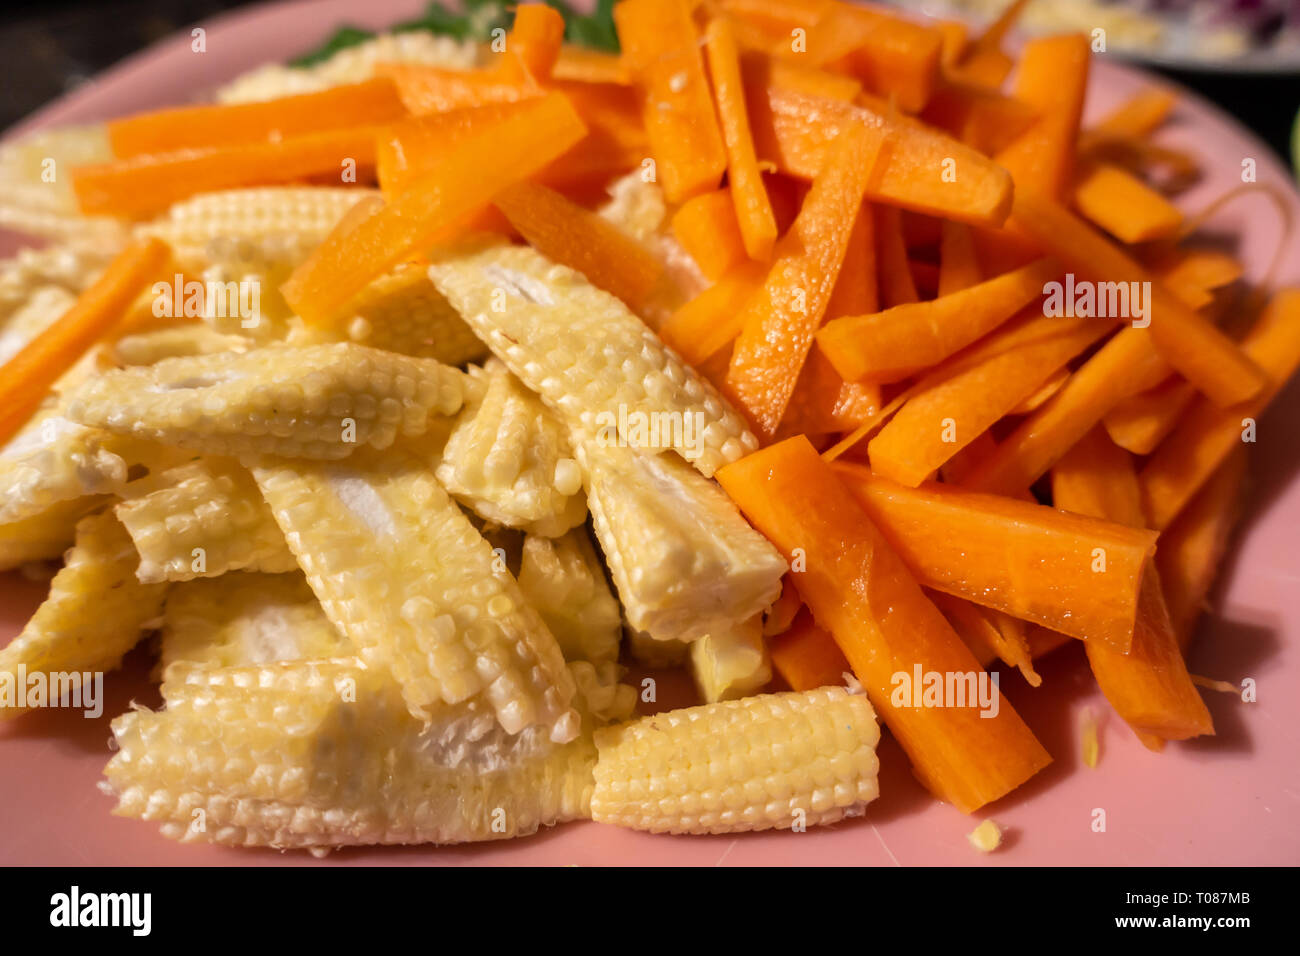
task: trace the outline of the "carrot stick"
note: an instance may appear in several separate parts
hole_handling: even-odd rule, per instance
[[[335,87],[318,92],[250,103],[196,106],[161,110],[109,121],[106,126],[113,153],[118,158],[174,152],[182,149],[219,148],[293,138],[334,129],[374,125],[397,120],[407,113],[393,80],[381,77],[356,84]]]
[[[850,664],[830,634],[816,625],[811,613],[806,607],[801,609],[789,629],[768,641],[773,668],[793,690],[809,690],[824,686],[840,685],[844,683],[844,674],[853,672]]]
[[[789,559],[797,548],[806,558],[806,570],[798,574],[798,587],[818,625],[830,631],[881,716],[906,751],[918,777],[935,795],[968,813],[1016,788],[1050,761],[1049,756],[1005,699],[994,716],[969,706],[920,707],[911,696],[900,692],[903,681],[929,673],[978,679],[984,670],[924,593],[902,560],[807,440],[799,436],[761,450],[718,471],[717,478],[748,518]]]
[[[1030,314],[1014,321],[999,332],[954,357],[951,374],[935,371],[936,382],[911,398],[868,445],[872,469],[883,476],[914,488],[968,443],[1036,391],[1050,375],[1108,332],[1106,325],[1093,320],[1050,317]]]
[[[1161,534],[1156,559],[1171,619],[1181,650],[1186,651],[1198,620],[1205,609],[1205,602],[1220,569],[1220,563],[1241,510],[1246,472],[1247,457],[1244,447],[1234,449],[1182,511]]]
[[[375,214],[342,237],[333,233],[299,266],[281,288],[287,302],[308,323],[324,322],[369,282],[408,255],[453,232],[504,189],[531,176],[582,138],[587,130],[563,94],[551,94],[531,102],[529,108],[469,138]]]
[[[873,172],[883,139],[878,131],[866,126],[845,130],[813,185],[793,226],[778,245],[775,261],[761,290],[748,301],[726,379],[726,392],[750,420],[760,435],[770,439],[781,422],[830,297],[845,255],[866,184]]]
[[[675,203],[716,188],[728,163],[725,148],[718,126],[687,0],[625,0],[614,8],[614,19],[625,56],[642,91],[643,119],[659,179],[669,201]]]
[[[659,332],[664,341],[692,365],[700,365],[716,355],[740,333],[747,303],[763,286],[768,271],[760,264],[746,261],[681,307],[664,323]]]
[[[677,240],[698,265],[707,278],[716,281],[746,259],[746,251],[732,195],[725,187],[693,197],[682,204],[672,218],[672,230]]]
[[[1150,458],[1140,473],[1144,505],[1151,528],[1165,529],[1225,459],[1242,442],[1246,429],[1253,431],[1255,421],[1300,366],[1300,290],[1284,290],[1276,294],[1243,343],[1243,351],[1267,372],[1269,384],[1262,394],[1229,408],[1219,408],[1207,399],[1199,398],[1188,410],[1175,429]]]
[[[921,115],[925,122],[945,131],[958,140],[987,155],[994,155],[1009,145],[1029,129],[1039,117],[1039,112],[1033,107],[1017,99],[986,88],[950,79],[939,85]]]
[[[1214,249],[1175,247],[1158,251],[1146,263],[1160,278],[1165,285],[1194,307],[1200,308],[1210,300],[1210,293],[1239,280],[1244,273],[1243,265],[1232,256]]]
[[[79,360],[86,351],[122,320],[133,301],[156,279],[163,275],[170,258],[170,250],[163,241],[151,237],[128,246],[111,261],[103,273],[60,318],[32,340],[0,368],[0,445],[7,443],[39,407],[53,384]]]
[[[969,80],[990,87],[999,87],[1010,72],[1013,60],[1001,50],[1006,35],[1019,19],[1029,0],[1010,0],[997,19],[968,45],[966,50],[951,71]]]
[[[864,204],[857,211],[841,268],[825,313],[827,320],[849,315],[863,314],[877,311],[879,307],[879,290],[876,261],[874,218],[870,207]]]
[[[870,107],[810,96],[778,86],[761,76],[746,75],[748,113],[759,159],[774,163],[779,171],[808,180],[820,170],[833,139],[847,126],[864,125],[878,129],[890,139],[890,148],[868,187],[868,199],[916,211],[979,225],[1000,225],[1005,219],[1012,200],[1012,182],[1007,172],[987,157],[914,119],[886,114]],[[954,171],[955,181],[942,181],[945,168]]]
[[[663,273],[662,263],[639,242],[599,215],[579,206],[555,191],[536,183],[520,182],[497,194],[494,203],[527,242],[550,259],[581,272],[594,285],[621,299],[635,312],[642,312]]]
[[[726,151],[729,188],[746,253],[752,259],[765,262],[770,259],[777,234],[776,223],[759,167],[747,114],[738,48],[729,21],[723,18],[716,18],[709,23],[706,33],[706,53]]]
[[[807,96],[818,97],[852,103],[862,91],[862,84],[852,77],[813,68],[797,63],[754,52],[747,52],[741,55],[742,77],[749,83],[756,84],[762,88],[773,87]]]
[[[939,32],[942,38],[941,67],[946,67],[954,65],[966,51],[969,43],[969,30],[966,24],[959,21],[941,20],[935,22],[933,28]]]
[[[1097,641],[1085,642],[1085,650],[1099,686],[1119,715],[1138,733],[1152,734],[1163,739],[1182,739],[1214,732],[1211,718],[1187,671],[1162,590],[1159,573],[1153,565],[1144,575],[1132,643],[1127,655]],[[1052,472],[1052,496],[1056,507],[1136,527],[1144,525],[1140,492],[1131,455],[1111,442],[1102,429],[1094,428],[1059,461]]]
[[[877,247],[878,285],[881,302],[885,307],[889,308],[919,301],[919,294],[908,263],[907,250],[903,235],[900,210],[889,206],[872,206]]]
[[[414,63],[380,63],[374,68],[377,76],[390,78],[396,85],[403,104],[413,114],[425,114],[485,105],[491,103],[512,102],[537,96],[541,92],[536,83],[516,77],[505,77],[499,71],[489,69],[459,70]]]
[[[264,142],[142,155],[103,164],[76,167],[72,171],[73,188],[83,214],[137,217],[155,213],[180,200],[199,193],[248,186],[288,183],[318,176],[342,177],[349,167],[364,181],[365,170],[375,165],[375,142],[380,127],[369,126],[335,129],[290,138],[277,142]]]
[[[554,80],[596,84],[614,84],[628,87],[632,81],[626,65],[619,55],[573,44],[563,44],[551,74]]]
[[[981,607],[963,599],[936,590],[927,590],[926,595],[944,615],[962,640],[985,667],[997,659],[1019,670],[1031,686],[1041,686],[1041,678],[1034,669],[1025,624],[1017,619],[994,609]]]
[[[1177,234],[1183,222],[1183,215],[1174,205],[1131,173],[1113,164],[1089,162],[1080,170],[1073,187],[1073,202],[1080,213],[1096,225],[1122,241],[1131,244],[1170,237]]]
[[[804,606],[803,601],[793,582],[792,573],[787,573],[782,580],[782,589],[778,598],[768,610],[763,620],[763,636],[774,637],[787,631],[793,624],[796,617]]]
[[[508,57],[506,75],[510,75],[512,68],[518,68],[520,78],[532,78],[543,82],[549,79],[560,53],[566,25],[559,11],[544,3],[526,3],[516,6],[514,20],[506,39],[505,48]]]
[[[1039,112],[1039,118],[1025,132],[996,154],[997,161],[1012,174],[1017,190],[1032,188],[1045,195],[1063,199],[1069,187],[1087,83],[1090,53],[1088,40],[1082,33],[1034,39],[1025,45],[1014,89],[1014,96]]]
[[[861,464],[838,462],[833,467],[924,585],[1082,639],[1103,641],[1124,651],[1131,641],[1142,576],[1156,545],[1156,533],[1061,511],[1029,501],[973,493],[932,482],[910,489],[878,476]]]
[[[944,38],[939,31],[871,8],[854,5],[836,5],[835,10],[842,13],[845,21],[856,23],[860,32],[853,38],[860,41],[848,58],[853,72],[869,90],[881,96],[894,98],[901,109],[910,113],[920,112],[929,100],[938,81]],[[824,29],[848,33],[840,23],[828,18]]]
[[[1096,124],[1080,134],[1078,147],[1080,152],[1084,152],[1107,140],[1115,138],[1138,138],[1147,136],[1164,123],[1176,105],[1177,97],[1170,91],[1153,87],[1138,93]]]
[[[1058,204],[1030,192],[1017,190],[1012,218],[1015,226],[1033,237],[1045,251],[1081,277],[1098,283],[1151,282],[1146,300],[1149,333],[1157,350],[1170,364],[1218,404],[1226,406],[1251,398],[1263,389],[1267,378],[1257,364],[1212,324],[1194,312],[1121,249]]]
[[[512,102],[494,103],[410,117],[383,130],[376,140],[376,168],[378,181],[386,195],[394,196],[453,152],[466,139],[479,135],[505,120],[524,114],[533,108],[531,99]]]
[[[944,220],[941,227],[940,254],[940,271],[937,294],[941,297],[975,286],[982,281],[982,275],[975,248],[973,236],[969,227],[962,223]]]
[[[1000,326],[1042,295],[1044,284],[1058,274],[1059,266],[1045,258],[1021,269],[926,302],[900,305],[875,314],[846,317],[830,321],[817,335],[818,345],[845,380],[884,383],[899,381],[940,362]]]
[[[1106,430],[1113,442],[1131,453],[1141,455],[1150,454],[1173,429],[1196,396],[1195,388],[1179,377],[1171,377],[1158,386],[1125,399],[1106,415],[1103,421]]]

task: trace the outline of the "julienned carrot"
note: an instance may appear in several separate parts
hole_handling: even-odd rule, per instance
[[[777,599],[765,614],[763,622],[763,635],[770,638],[786,632],[793,624],[796,617],[804,606],[802,600],[792,579],[792,573],[787,573],[782,580],[782,590]]]
[[[941,227],[940,252],[940,271],[937,293],[940,297],[977,285],[983,279],[970,226],[945,219]]]
[[[937,20],[932,27],[939,32],[942,38],[941,67],[947,67],[956,63],[965,52],[969,44],[969,29],[966,24],[959,21],[947,20]]]
[[[770,258],[777,234],[777,227],[758,164],[747,113],[738,49],[729,21],[723,17],[709,22],[706,34],[706,54],[727,157],[728,185],[745,250],[750,259],[765,262]]]
[[[789,629],[769,640],[768,645],[773,668],[793,690],[809,690],[824,686],[841,685],[845,682],[844,674],[852,672],[850,664],[831,635],[816,624],[810,611],[806,607],[801,609]]]
[[[1085,642],[1085,649],[1098,684],[1118,714],[1139,734],[1151,734],[1170,741],[1214,733],[1211,718],[1188,673],[1164,597],[1158,571],[1154,565],[1144,574],[1132,644],[1126,655],[1098,641]],[[1131,455],[1111,442],[1102,429],[1094,427],[1052,470],[1052,491],[1055,507],[1136,527],[1144,524],[1139,488]]]
[[[1179,377],[1171,377],[1158,386],[1126,398],[1104,417],[1103,424],[1113,443],[1134,454],[1143,455],[1150,454],[1173,429],[1196,396],[1195,388]]]
[[[914,488],[968,443],[1034,392],[1048,377],[1109,331],[1109,326],[1091,319],[1070,319],[1027,314],[953,358],[926,377],[927,384],[905,404],[887,425],[872,439],[868,447],[872,468],[879,474]]]
[[[1171,202],[1131,173],[1115,165],[1106,163],[1088,163],[1079,171],[1073,189],[1073,202],[1080,213],[1096,225],[1122,241],[1131,244],[1176,236],[1183,222],[1183,215]]]
[[[1131,641],[1143,573],[1156,545],[1157,533],[1061,511],[1029,501],[974,493],[932,482],[910,489],[878,476],[861,464],[838,462],[833,467],[924,585],[1082,639],[1103,641],[1125,651]]]
[[[968,813],[1010,792],[1050,762],[1050,757],[1004,698],[997,712],[983,710],[964,693],[943,707],[918,706],[921,687],[904,694],[901,681],[924,680],[937,672],[940,681],[962,679],[968,691],[984,671],[935,606],[926,599],[918,582],[854,498],[804,437],[795,437],[759,451],[718,471],[718,481],[755,526],[789,559],[797,549],[806,559],[806,569],[797,575],[797,585],[817,624],[831,633],[880,714],[910,758],[917,777],[938,797]]]
[[[179,150],[232,146],[278,140],[342,128],[377,125],[399,119],[407,113],[392,79],[380,77],[356,84],[333,87],[323,91],[251,103],[197,106],[162,110],[109,121],[106,126],[113,153],[118,158],[174,152]]]
[[[1116,137],[1135,138],[1148,136],[1164,122],[1177,103],[1177,97],[1172,92],[1153,87],[1138,93],[1100,121],[1080,134],[1078,146],[1081,153],[1102,142]]]
[[[867,89],[881,96],[894,98],[901,109],[914,113],[925,107],[938,81],[944,37],[939,31],[871,8],[847,4],[835,7],[851,22],[856,22],[861,30],[862,41],[849,56],[852,71],[862,80]],[[827,28],[834,31],[839,26],[828,20]]]
[[[326,321],[368,283],[405,257],[442,237],[449,236],[504,189],[536,173],[582,138],[587,129],[563,94],[551,94],[532,101],[527,109],[462,141],[459,147],[412,183],[380,210],[345,235],[331,234],[295,271],[281,289],[287,301],[308,324]]]
[[[1039,112],[1039,118],[1022,134],[995,155],[996,160],[1011,173],[1018,191],[1029,188],[1059,199],[1064,199],[1070,184],[1091,56],[1088,38],[1080,33],[1034,39],[1027,43],[1021,57],[1013,95]]]
[[[620,55],[573,44],[563,44],[551,74],[553,80],[598,84],[612,84],[627,86],[631,84],[631,78],[627,66]]]
[[[1150,273],[1118,247],[1062,206],[1031,191],[1017,189],[1012,218],[1015,227],[1032,236],[1044,250],[1081,277],[1099,283],[1140,283],[1136,288],[1150,289],[1146,304],[1149,333],[1158,352],[1177,370],[1219,405],[1226,406],[1251,398],[1263,389],[1267,379],[1260,367],[1217,328],[1189,308]]]
[[[378,63],[375,68],[377,75],[390,78],[396,85],[405,106],[413,114],[434,113],[501,102],[511,102],[536,96],[541,92],[536,83],[516,77],[508,77],[493,69],[458,70],[413,63]]]
[[[908,269],[912,279],[912,283],[917,292],[920,299],[931,299],[937,296],[940,269],[938,264],[924,259],[909,257],[908,262]]]
[[[1233,407],[1221,408],[1201,397],[1188,410],[1175,429],[1150,458],[1139,475],[1149,526],[1165,529],[1228,455],[1242,442],[1247,431],[1254,431],[1255,421],[1300,366],[1300,289],[1277,292],[1242,344],[1244,352],[1268,374],[1269,384],[1262,393]]]
[[[814,181],[794,224],[778,245],[766,282],[747,304],[726,379],[726,391],[761,436],[771,439],[780,424],[840,271],[867,182],[873,172],[883,139],[879,132],[864,126],[845,129],[828,158],[826,167]]]
[[[896,382],[939,363],[1001,325],[1043,294],[1044,285],[1060,272],[1058,265],[1045,259],[1015,271],[929,301],[896,306],[874,314],[846,317],[830,321],[817,335],[818,345],[846,381]]]
[[[663,264],[638,241],[601,216],[576,204],[557,192],[537,183],[521,182],[507,188],[496,196],[494,203],[524,239],[548,258],[581,272],[594,285],[621,299],[635,312],[643,312],[663,274]]]
[[[659,332],[664,341],[690,363],[698,366],[715,356],[740,333],[746,304],[762,287],[768,271],[762,264],[746,261],[682,306],[664,323]]]
[[[900,210],[892,206],[872,205],[871,210],[873,217],[876,243],[877,279],[881,303],[884,307],[889,308],[919,301],[919,295],[915,281],[909,268],[906,243],[903,235]]]
[[[160,211],[173,203],[195,194],[248,186],[280,184],[327,176],[338,177],[338,183],[362,181],[375,163],[375,146],[380,127],[364,126],[328,130],[282,140],[142,155],[103,164],[77,167],[72,170],[73,188],[83,214],[137,217]]]
[[[149,238],[131,244],[114,258],[99,278],[82,293],[72,307],[0,368],[0,445],[7,443],[39,407],[53,384],[78,361],[87,350],[122,320],[133,301],[167,270],[170,254],[169,246],[157,238]]]
[[[549,79],[561,51],[565,29],[564,20],[559,11],[544,3],[525,3],[516,6],[514,20],[505,43],[505,52],[508,58],[503,65],[507,76],[517,68],[520,78],[532,78],[541,82]]]
[[[642,91],[643,119],[659,180],[669,201],[675,203],[717,187],[728,162],[703,66],[696,30],[687,0],[625,0],[614,8],[614,19],[625,56]]]
[[[1241,510],[1246,474],[1247,455],[1244,446],[1233,450],[1173,522],[1161,533],[1156,561],[1170,615],[1181,650],[1186,651],[1198,620],[1205,609],[1205,601],[1221,567],[1220,563]]]
[[[1028,0],[1010,0],[997,19],[969,44],[963,54],[950,69],[953,74],[961,76],[968,81],[992,88],[1000,87],[1012,68],[1014,61],[1002,49],[1002,45],[1009,30],[1013,27],[1027,5]]]
[[[1159,276],[1164,284],[1194,307],[1200,308],[1210,300],[1212,292],[1237,281],[1245,273],[1242,264],[1231,255],[1214,249],[1175,246],[1157,252],[1147,260],[1147,265]]]
[[[882,167],[868,188],[868,199],[920,212],[979,225],[1000,225],[1005,219],[1013,198],[1010,174],[984,155],[944,134],[908,117],[890,116],[878,109],[803,94],[746,74],[748,112],[759,158],[774,163],[780,171],[809,180],[820,170],[832,141],[846,125],[866,125],[880,130],[891,141],[888,153],[882,159]],[[943,170],[950,168],[955,176],[945,181]]]
[[[723,188],[693,197],[682,204],[672,218],[672,228],[674,235],[685,251],[693,258],[707,278],[716,281],[746,259],[746,251],[731,191]]]
[[[1058,370],[1051,376],[1032,394],[1011,410],[1008,415],[1021,416],[1032,414],[1054,396],[1065,385],[1073,371],[1067,366]]]
[[[1129,327],[1119,332],[1072,374],[1058,392],[1000,443],[996,454],[980,465],[963,483],[972,490],[1011,495],[1027,489],[1099,421],[1131,394],[1153,387],[1169,375],[1169,367],[1154,350],[1148,330]]]
[[[825,313],[825,320],[877,311],[879,307],[879,287],[877,274],[874,217],[870,205],[863,204],[856,214],[841,268]]]
[[[986,608],[940,591],[930,590],[926,595],[941,611],[957,633],[985,667],[997,659],[1019,670],[1031,686],[1041,686],[1041,678],[1034,670],[1026,625],[1022,621],[991,608]]]
[[[946,132],[958,140],[986,155],[996,154],[1028,130],[1039,117],[1038,111],[1020,100],[987,88],[949,79],[938,86],[921,116],[925,122]]]
[[[383,130],[377,138],[376,153],[376,170],[379,183],[386,195],[395,195],[455,150],[461,142],[531,108],[531,99],[459,108],[442,112],[410,117]]]
[[[795,62],[779,59],[763,54],[747,52],[741,55],[742,75],[748,83],[756,83],[765,89],[769,84],[774,87],[809,96],[819,97],[852,103],[862,91],[862,84],[852,77],[817,69]]]

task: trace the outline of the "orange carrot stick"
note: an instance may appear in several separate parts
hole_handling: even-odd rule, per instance
[[[1130,244],[1171,237],[1178,233],[1183,221],[1182,213],[1163,196],[1131,173],[1115,165],[1106,163],[1087,163],[1079,172],[1073,187],[1073,202],[1078,211],[1093,223],[1122,241]]]
[[[782,589],[778,598],[768,610],[764,617],[762,634],[766,637],[773,637],[786,631],[791,627],[800,610],[804,607],[803,602],[792,579],[792,573],[787,573],[782,580]]]
[[[530,77],[538,81],[549,80],[560,53],[565,29],[564,21],[559,11],[544,3],[526,3],[516,6],[514,20],[505,42],[507,75],[517,68],[520,79]]]
[[[343,237],[333,233],[300,265],[281,288],[287,302],[308,323],[324,322],[369,282],[408,255],[453,232],[504,189],[531,176],[583,137],[587,129],[563,94],[551,94],[533,101],[526,110],[462,141],[460,147],[419,178],[383,208]]]
[[[1284,290],[1277,293],[1243,342],[1243,351],[1267,373],[1270,382],[1262,394],[1234,406],[1221,409],[1204,397],[1196,400],[1177,427],[1157,449],[1140,473],[1144,507],[1151,527],[1165,529],[1241,441],[1247,429],[1253,432],[1255,421],[1300,366],[1300,290]]]
[[[926,595],[944,615],[962,640],[984,667],[997,660],[1019,670],[1031,686],[1041,686],[1041,678],[1034,669],[1025,623],[994,609],[981,607],[963,599],[936,590],[927,590]]]
[[[951,369],[940,368],[931,374],[936,381],[913,396],[872,440],[868,447],[873,471],[914,488],[968,443],[1036,391],[1048,377],[1109,331],[1106,325],[1090,319],[1068,319],[1029,314],[1013,322],[999,332],[953,357]]]
[[[865,127],[844,130],[822,173],[816,179],[791,230],[782,239],[764,287],[748,302],[726,380],[726,391],[763,437],[771,438],[780,424],[840,271],[868,178],[872,175],[883,140],[878,131]]]
[[[1029,129],[1039,117],[1038,111],[1022,101],[987,88],[950,80],[940,83],[920,117],[927,123],[943,130],[958,140],[986,155],[994,155],[1006,147]]]
[[[969,44],[962,56],[952,68],[952,72],[969,81],[992,87],[999,87],[1009,74],[1013,62],[1009,56],[1002,51],[1002,45],[1008,32],[1019,19],[1029,0],[1010,0],[997,19]]]
[[[709,23],[706,33],[706,53],[726,151],[729,188],[746,253],[752,259],[765,262],[770,258],[777,235],[776,223],[759,167],[746,110],[738,47],[728,19],[716,18]]]
[[[845,380],[884,383],[902,380],[938,363],[1000,326],[1042,295],[1044,284],[1059,273],[1059,267],[1050,260],[1039,260],[1029,266],[930,301],[901,305],[874,314],[845,317],[831,321],[817,334],[818,345]]]
[[[1085,641],[1085,649],[1098,684],[1118,714],[1139,734],[1152,734],[1168,741],[1213,733],[1212,720],[1187,671],[1162,590],[1159,573],[1153,565],[1143,577],[1132,644],[1126,655],[1098,641]],[[1052,490],[1055,507],[1136,527],[1144,524],[1139,487],[1131,455],[1111,442],[1102,429],[1094,428],[1053,468]]]
[[[706,277],[715,281],[730,271],[746,258],[746,251],[731,192],[724,188],[693,197],[682,204],[672,218],[672,230],[678,241],[699,266]]]
[[[885,307],[889,308],[919,301],[919,294],[908,263],[907,250],[902,229],[901,214],[897,208],[878,205],[871,207],[877,246],[878,285],[881,302]]]
[[[1060,369],[1050,377],[1031,395],[1010,411],[1010,415],[1022,416],[1031,414],[1047,402],[1066,384],[1072,373],[1071,369],[1067,366]]]
[[[758,52],[747,52],[741,55],[742,76],[747,83],[755,84],[764,89],[769,86],[807,96],[818,97],[852,103],[862,91],[862,84],[852,77],[813,68],[800,63],[776,58]]]
[[[1106,430],[1113,442],[1131,453],[1141,455],[1150,454],[1173,429],[1196,397],[1195,387],[1177,377],[1171,377],[1158,386],[1125,399],[1106,415],[1103,421]]]
[[[944,219],[941,228],[940,253],[940,271],[937,294],[941,297],[975,286],[983,280],[971,229],[964,224]]]
[[[376,168],[378,181],[386,195],[395,195],[453,152],[466,139],[478,135],[507,119],[525,113],[533,107],[529,100],[460,108],[411,117],[386,128],[376,139]]]
[[[880,477],[861,464],[838,462],[833,467],[924,585],[1082,639],[1103,641],[1125,651],[1131,642],[1143,572],[1156,547],[1156,533],[1061,511],[1029,501],[971,493],[932,481],[912,490]]]
[[[968,813],[1016,788],[1050,761],[1050,757],[1004,699],[994,717],[963,699],[964,706],[915,707],[921,687],[904,693],[903,683],[933,673],[979,681],[984,670],[924,593],[901,559],[807,440],[799,436],[761,450],[718,471],[717,479],[753,524],[788,558],[799,548],[806,557],[806,567],[796,582],[818,625],[830,631],[881,716],[906,751],[918,777],[935,795]]]
[[[1244,446],[1233,450],[1181,512],[1161,534],[1156,559],[1170,615],[1181,649],[1186,652],[1198,620],[1205,609],[1207,597],[1218,575],[1228,542],[1240,514],[1246,476],[1247,455]]]
[[[106,126],[113,153],[119,158],[175,152],[184,149],[219,148],[287,139],[335,129],[376,125],[397,120],[407,113],[393,80],[381,77],[356,84],[335,87],[318,92],[250,103],[196,106],[161,110],[109,121]]]
[[[356,174],[350,181],[364,180],[366,170],[374,167],[378,127],[365,126],[329,130],[279,141],[141,155],[103,164],[76,167],[72,171],[73,188],[83,214],[137,217],[155,213],[180,200],[199,193],[247,186],[281,184],[322,176],[336,176],[341,183],[348,169]]]
[[[642,91],[644,121],[658,176],[669,202],[679,202],[717,187],[728,162],[718,125],[687,0],[625,0],[614,8],[614,19],[625,56]]]
[[[761,264],[746,261],[678,309],[659,330],[664,341],[690,363],[698,366],[720,353],[740,332],[744,318],[746,305],[764,284],[767,271]]]
[[[840,32],[854,40],[856,47],[847,58],[853,73],[859,77],[867,88],[878,95],[895,99],[901,109],[911,113],[920,112],[928,102],[938,81],[944,38],[939,31],[876,9],[854,5],[836,5],[835,10],[843,14],[844,22],[838,23],[830,16],[818,26],[828,32]],[[847,28],[847,23],[856,23],[859,32],[853,36]]]
[[[39,407],[52,385],[79,360],[86,351],[122,320],[133,301],[155,280],[163,275],[170,257],[168,245],[156,238],[148,238],[131,244],[114,258],[103,273],[60,318],[32,340],[0,368],[0,445],[7,443]]]
[[[553,80],[595,84],[612,84],[629,87],[632,81],[627,66],[619,55],[573,44],[563,44],[551,74]]]
[[[809,690],[824,686],[843,685],[845,673],[852,673],[852,668],[838,645],[829,633],[817,626],[810,611],[805,607],[800,610],[790,628],[768,641],[773,668],[793,690]]]
[[[494,203],[524,239],[548,258],[581,272],[594,285],[621,299],[635,312],[643,311],[663,273],[662,263],[638,241],[601,216],[579,206],[555,191],[536,183],[522,182],[509,187],[496,196]]]
[[[425,114],[485,105],[491,103],[512,102],[536,96],[541,92],[537,84],[529,80],[504,76],[498,71],[489,69],[459,70],[414,63],[380,63],[375,66],[376,75],[390,78],[396,85],[405,108],[415,114]]]
[[[1000,225],[1005,219],[1013,198],[1010,175],[986,156],[946,135],[908,117],[890,116],[874,108],[810,96],[761,81],[762,77],[746,75],[748,113],[759,159],[773,162],[779,171],[809,180],[820,170],[833,140],[845,126],[866,125],[882,130],[891,144],[868,188],[868,199],[912,210],[979,225]],[[943,169],[952,168],[956,181],[943,181]]]
[[[1177,103],[1177,96],[1169,91],[1153,87],[1141,91],[1093,126],[1081,133],[1078,144],[1080,152],[1084,152],[1107,140],[1117,138],[1139,138],[1147,136],[1164,123]]]
[[[1229,405],[1249,399],[1263,390],[1266,380],[1263,370],[1217,328],[1189,308],[1121,249],[1058,204],[1030,192],[1017,190],[1012,218],[1015,226],[1033,237],[1045,251],[1081,277],[1099,283],[1150,283],[1146,304],[1150,326],[1147,330],[1163,358],[1218,404]]]
[[[1145,261],[1165,285],[1194,307],[1200,308],[1210,300],[1210,293],[1239,280],[1245,272],[1242,264],[1229,254],[1213,249],[1176,246],[1158,251]]]

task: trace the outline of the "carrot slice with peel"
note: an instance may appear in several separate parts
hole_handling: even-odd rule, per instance
[[[1010,792],[1049,763],[1051,758],[1004,698],[995,714],[972,703],[965,693],[959,706],[917,707],[912,696],[899,693],[902,681],[938,672],[941,680],[964,680],[963,690],[978,684],[984,671],[862,508],[805,438],[796,437],[758,451],[720,470],[716,478],[749,519],[788,559],[798,549],[806,556],[806,570],[797,575],[797,585],[817,624],[831,633],[880,714],[908,755],[917,776],[935,795],[968,813]]]
[[[931,481],[914,490],[880,477],[861,464],[836,461],[835,470],[924,585],[1085,640],[1101,640],[1125,652],[1131,642],[1142,577],[1156,546],[1157,533],[1053,509],[1033,502],[968,492]]]
[[[131,243],[114,258],[100,277],[80,296],[72,307],[0,368],[0,446],[8,441],[35,412],[53,384],[78,361],[86,351],[123,319],[130,305],[153,281],[162,277],[170,258],[170,248],[157,237]]]

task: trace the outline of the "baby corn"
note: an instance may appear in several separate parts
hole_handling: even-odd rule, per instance
[[[689,645],[689,665],[695,684],[705,701],[712,702],[735,699],[753,694],[768,684],[772,676],[770,659],[762,633],[762,615],[755,616],[725,631],[707,635]]]
[[[123,439],[101,430],[84,427],[48,410],[33,417],[0,452],[0,524],[18,521],[37,515],[59,502],[81,497],[119,491],[127,481],[128,463],[117,453]]]
[[[557,539],[528,534],[523,544],[518,582],[525,599],[535,608],[556,638],[567,661],[587,661],[597,665],[617,660],[622,627],[619,607],[606,582],[603,570],[585,528],[575,528]]]
[[[106,496],[89,496],[60,502],[36,514],[16,521],[0,524],[0,571],[10,570],[27,563],[59,558],[73,544],[77,522],[88,513],[102,506],[110,499]]]

